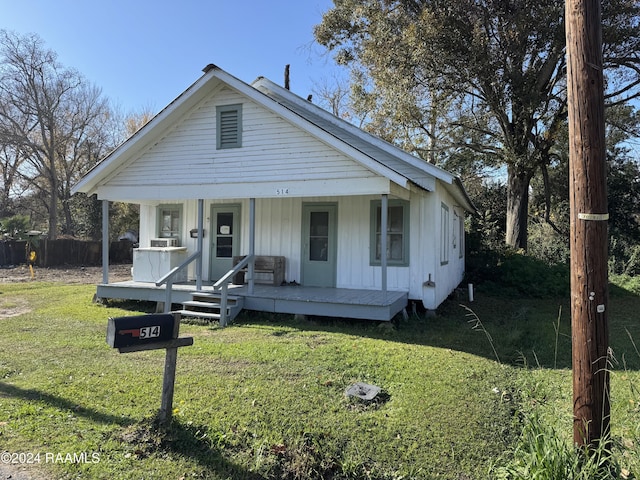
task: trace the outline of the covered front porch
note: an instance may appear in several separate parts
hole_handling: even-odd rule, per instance
[[[408,292],[336,288],[310,287],[295,285],[276,286],[256,284],[250,294],[248,285],[229,285],[229,296],[243,297],[244,309],[264,312],[338,317],[390,321],[396,314],[403,312],[408,302]],[[154,283],[146,282],[125,281],[121,282],[101,284],[97,286],[97,297],[103,299],[124,299],[148,301],[163,303],[166,298],[166,285],[158,286]],[[213,285],[202,285],[198,290],[193,282],[173,283],[171,298],[173,303],[180,304],[190,301],[195,292],[214,293]]]
[[[254,253],[256,249],[256,198],[249,198],[248,255],[233,258],[244,258],[240,264],[232,265],[231,251],[227,252],[230,270],[225,273],[212,285],[203,274],[204,239],[204,200],[199,198],[197,212],[197,229],[193,230],[196,250],[179,265],[174,266],[160,278],[136,278],[135,272],[139,270],[134,254],[134,275],[131,281],[109,283],[108,268],[104,269],[103,282],[97,286],[96,297],[100,299],[124,299],[153,301],[164,304],[164,311],[169,312],[175,304],[183,304],[192,301],[198,293],[208,293],[220,295],[221,326],[226,324],[227,296],[241,297],[243,308],[266,312],[326,316],[389,321],[407,306],[409,294],[408,289],[397,288],[392,290],[387,287],[387,259],[383,254],[378,267],[381,273],[381,289],[359,288],[335,288],[335,272],[328,274],[331,285],[313,283],[301,285],[297,282],[283,283],[281,279],[272,285],[260,284],[256,278],[261,271],[256,269],[256,258],[276,258],[272,257],[257,257]],[[381,224],[387,224],[388,194],[381,194]],[[233,285],[232,280],[244,268],[247,285]],[[186,271],[192,263],[194,267],[195,281],[187,281]],[[381,235],[381,251],[387,251],[387,235]],[[108,217],[108,200],[103,203],[103,219]],[[103,221],[103,237],[108,238],[108,222]],[[325,264],[330,255],[318,259],[313,263]],[[108,265],[108,252],[103,252],[103,265]],[[330,244],[335,252],[336,247]]]

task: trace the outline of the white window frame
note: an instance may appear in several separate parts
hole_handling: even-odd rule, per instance
[[[387,258],[387,265],[405,267],[409,266],[410,215],[410,202],[403,200],[393,199],[388,201],[389,213],[393,207],[402,207],[402,232],[399,233],[402,235],[402,252],[401,259],[397,259]],[[378,220],[380,218],[377,211],[381,212],[382,204],[381,200],[372,200],[370,207],[370,266],[381,266],[381,258],[378,258],[378,249],[379,243],[378,239],[380,235]],[[391,242],[387,242],[388,249],[392,249]],[[391,225],[392,221],[388,217],[388,224]],[[395,233],[388,231],[387,234],[389,236]]]
[[[465,251],[465,223],[464,210],[458,214],[459,225],[458,232],[459,238],[458,242],[459,252],[459,258],[463,258]]]
[[[182,236],[183,208],[182,204],[162,204],[157,206],[157,238],[176,238],[180,240]],[[170,228],[169,230],[163,229],[164,223],[164,214],[166,211],[170,211],[172,216],[174,211],[177,215],[176,223],[177,229]]]
[[[440,234],[441,240],[441,244],[440,261],[441,265],[445,265],[449,263],[450,223],[450,215],[449,208],[446,204],[442,203],[441,206],[441,230]]]

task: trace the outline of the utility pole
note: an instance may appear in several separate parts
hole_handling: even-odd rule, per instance
[[[606,184],[606,161],[604,111],[604,91],[600,0],[565,0],[565,11],[567,55],[568,109],[570,161],[569,175],[570,189],[570,216],[572,351],[574,419],[573,424],[574,443],[580,445],[594,445],[609,434],[610,408],[608,358],[608,214]]]

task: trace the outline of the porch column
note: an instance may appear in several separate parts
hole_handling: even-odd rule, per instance
[[[386,301],[387,285],[387,243],[388,221],[388,194],[383,194],[381,201],[381,279],[383,296]]]
[[[103,200],[102,203],[102,269],[102,284],[109,284],[109,249],[110,245],[109,240],[109,200]]]
[[[250,295],[254,293],[254,282],[255,260],[254,256],[255,254],[255,198],[250,198],[249,205],[250,226],[249,235],[249,254],[251,259],[248,265],[248,292]]]
[[[199,255],[196,261],[196,290],[201,292],[202,288],[202,274],[203,258],[202,260],[203,252],[203,238],[204,234],[203,225],[203,213],[204,209],[203,206],[204,202],[203,199],[198,199],[198,226],[197,251]]]

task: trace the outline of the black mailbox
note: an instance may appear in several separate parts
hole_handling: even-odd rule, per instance
[[[176,319],[173,314],[151,314],[147,315],[108,318],[107,339],[107,343],[112,347],[117,348],[137,346],[141,346],[169,341],[177,337]]]

